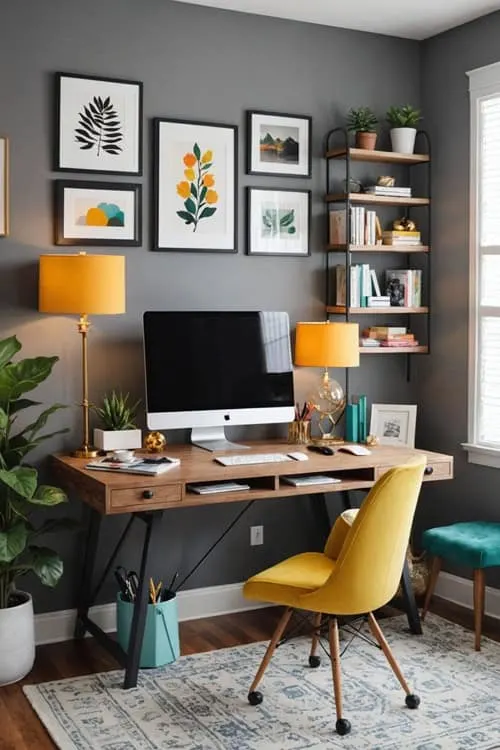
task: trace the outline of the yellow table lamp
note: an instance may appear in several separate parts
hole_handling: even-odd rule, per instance
[[[55,255],[41,255],[39,265],[39,311],[46,313],[79,315],[78,330],[82,337],[82,378],[83,392],[81,405],[83,420],[83,444],[73,455],[83,458],[91,458],[97,456],[97,450],[90,445],[89,432],[88,367],[87,358],[87,336],[90,326],[88,314],[119,314],[125,312],[125,257],[116,255],[89,255],[82,252],[77,254]]]
[[[342,438],[335,436],[334,432],[335,426],[344,412],[346,404],[346,397],[341,385],[329,376],[328,367],[342,368],[359,366],[359,327],[357,323],[341,322],[298,322],[296,326],[295,364],[300,366],[324,368],[319,390],[309,398],[309,402],[319,414],[318,424],[321,434],[320,442],[343,442]]]

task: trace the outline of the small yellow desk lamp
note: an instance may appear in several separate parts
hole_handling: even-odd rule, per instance
[[[40,256],[39,269],[39,312],[59,314],[79,314],[78,331],[82,337],[82,392],[83,442],[80,448],[74,452],[75,457],[92,458],[97,455],[97,450],[91,446],[89,435],[88,366],[87,361],[87,336],[90,326],[88,314],[119,314],[125,312],[125,257],[116,255],[89,255],[83,252],[76,254],[56,254]]]

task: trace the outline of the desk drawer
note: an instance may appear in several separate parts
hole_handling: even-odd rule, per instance
[[[182,497],[181,484],[175,485],[143,487],[123,489],[116,489],[111,491],[111,507],[116,509],[119,508],[141,509],[153,506],[160,506],[180,502]]]
[[[452,461],[434,461],[430,460],[425,467],[424,477],[424,481],[428,481],[449,479],[453,478],[453,466]],[[386,466],[379,466],[374,468],[374,478],[376,480],[388,471],[392,466],[388,465]]]

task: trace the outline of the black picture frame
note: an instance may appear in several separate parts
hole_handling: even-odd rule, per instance
[[[133,183],[69,180],[54,180],[54,241],[56,245],[67,246],[92,246],[137,247],[142,244],[142,184]],[[118,222],[120,218],[118,213],[108,216],[109,224],[81,224],[77,221],[67,222],[74,229],[71,233],[66,226],[65,219],[69,208],[66,204],[66,200],[89,202],[90,210],[105,211],[97,202],[105,203],[107,198],[113,202],[107,205],[113,210],[115,206],[120,207],[116,202],[117,193],[128,193],[133,195],[133,204],[131,208],[133,212],[133,237],[127,236],[131,232],[123,231],[124,238],[119,236],[121,225],[117,223],[111,224],[112,219]],[[84,228],[88,226],[87,234],[83,230],[80,236],[76,236],[76,230],[80,225]],[[67,191],[73,190],[75,195],[68,195]],[[83,191],[81,196],[77,196],[77,191]],[[106,236],[107,230],[114,235]],[[72,203],[72,207],[76,210],[76,205]],[[97,217],[102,220],[102,213]],[[126,223],[123,228],[128,228]],[[96,195],[93,200],[92,194]],[[83,194],[86,190],[87,196]]]
[[[154,167],[153,198],[153,251],[238,253],[238,125],[223,123],[159,117],[153,119]],[[224,208],[229,214],[229,229],[212,237],[194,236],[199,224],[193,221],[199,210],[193,213],[191,204],[186,202],[191,199],[196,202],[194,208],[202,204],[199,179],[207,164],[214,183],[204,192],[207,197],[211,191],[216,193],[216,201],[221,196],[225,197]],[[226,146],[218,152],[232,155],[219,167],[217,160],[218,144]],[[212,218],[216,212],[211,209],[222,208],[222,200],[217,207],[214,203],[210,206],[203,204],[202,214],[208,209],[213,212],[204,218]],[[195,156],[196,145],[200,153],[191,167],[183,160],[188,156]],[[186,153],[181,144],[194,143],[191,152]],[[207,153],[213,154],[213,159],[202,164]],[[181,182],[186,191],[190,185],[190,193],[180,194]],[[190,169],[195,172],[195,178],[188,180],[187,175]],[[169,148],[169,158],[165,153]]]
[[[246,194],[247,235],[246,248],[246,255],[273,257],[308,257],[312,254],[310,248],[311,228],[311,190],[305,189],[259,187],[247,187]],[[256,238],[260,233],[258,229],[260,223],[256,215],[259,205],[262,212],[262,203],[267,193],[281,194],[280,198],[284,201],[284,196],[291,194],[301,198],[300,203],[296,201],[294,209],[300,208],[301,234],[295,239],[302,241],[302,248],[299,243],[295,249],[291,246],[290,239],[285,233],[277,232],[270,227],[270,233],[269,238],[263,238],[261,248],[258,248]],[[291,218],[283,227],[288,233],[295,227]],[[282,217],[286,219],[292,207],[289,201],[285,210],[289,212]],[[266,210],[275,212],[280,210],[279,206]],[[279,218],[279,214],[275,214],[275,218]],[[275,237],[271,236],[274,231]],[[273,220],[271,215],[271,225]],[[282,249],[278,249],[281,244]]]
[[[141,176],[143,172],[143,83],[138,81],[80,74],[57,72],[55,76],[54,167],[54,171],[133,176]],[[129,100],[127,108],[116,107],[116,99],[121,103],[127,95]],[[96,118],[108,120],[96,130]],[[124,142],[128,144],[127,152],[123,150]],[[106,142],[102,144],[102,128]],[[97,163],[99,158],[103,159],[102,164]]]
[[[247,152],[246,157],[246,172],[251,175],[274,176],[283,176],[303,178],[310,178],[312,174],[312,117],[308,115],[283,113],[255,110],[247,110],[246,129]],[[298,153],[295,161],[292,150],[289,163],[285,160],[281,161],[277,160],[267,161],[262,156],[262,132],[266,131],[266,136],[273,138],[272,132],[273,128],[277,131],[274,138],[282,143],[288,138],[292,140],[298,139]],[[276,152],[271,142],[270,150]],[[301,156],[301,148],[306,152]]]

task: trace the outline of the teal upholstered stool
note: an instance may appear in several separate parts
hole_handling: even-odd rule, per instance
[[[429,529],[423,533],[423,547],[433,558],[431,573],[426,595],[422,619],[424,619],[429,607],[443,559],[457,564],[471,567],[474,571],[474,612],[475,634],[475,649],[480,650],[482,622],[484,612],[485,590],[484,567],[500,566],[500,523],[478,521],[460,523]]]

